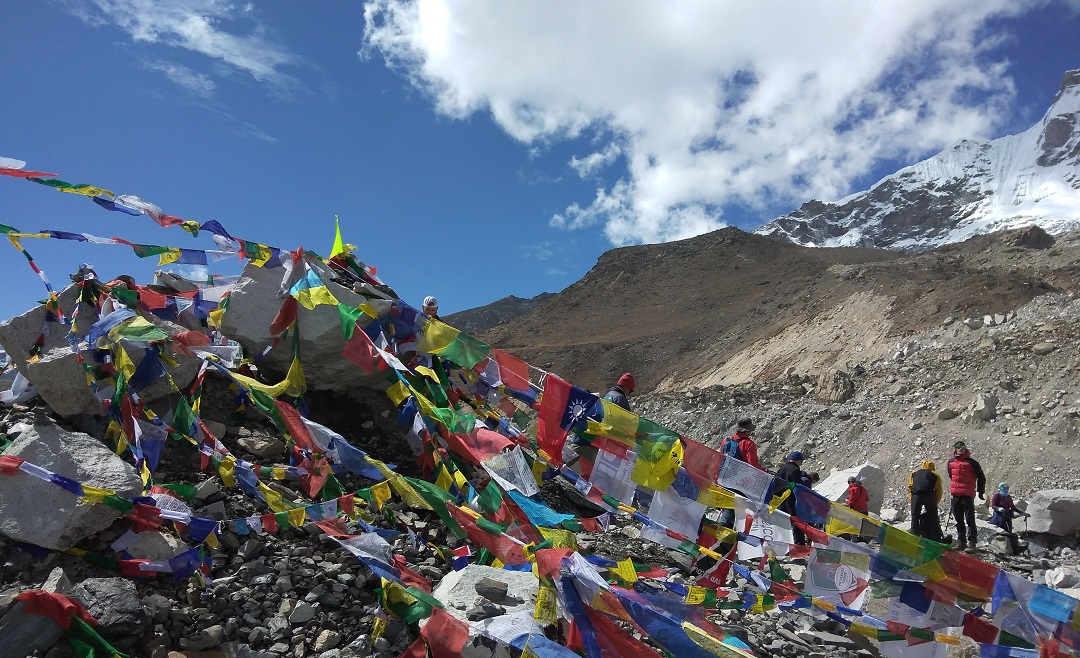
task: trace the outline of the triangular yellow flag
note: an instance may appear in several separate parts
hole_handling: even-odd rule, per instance
[[[344,246],[340,228],[339,219],[337,215],[335,215],[335,237],[330,256],[332,258],[344,252]]]

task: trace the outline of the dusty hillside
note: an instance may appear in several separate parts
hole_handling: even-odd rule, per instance
[[[1069,238],[1054,243],[1038,229],[982,237],[917,256],[872,249],[815,249],[780,243],[732,228],[674,243],[623,248],[606,253],[584,278],[518,319],[482,334],[483,339],[597,391],[627,369],[635,372],[641,391],[679,391],[688,387],[773,379],[792,366],[804,373],[884,356],[898,340],[944,322],[945,318],[1008,312],[1049,291],[1076,289],[1080,257]]]

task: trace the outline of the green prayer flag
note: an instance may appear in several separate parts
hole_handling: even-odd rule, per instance
[[[363,313],[361,309],[341,303],[338,303],[338,309],[344,337],[347,341],[352,338],[356,326],[356,322]]]
[[[447,509],[447,505],[457,502],[454,496],[433,483],[424,480],[402,476],[432,508],[451,532],[459,539],[463,539],[467,536],[464,531]]]
[[[490,481],[488,485],[480,494],[478,499],[478,503],[482,511],[488,514],[493,514],[497,512],[502,505],[503,496],[501,490],[494,481]]]
[[[491,347],[485,343],[462,332],[444,349],[438,355],[464,368],[469,369],[488,358],[491,353]]]

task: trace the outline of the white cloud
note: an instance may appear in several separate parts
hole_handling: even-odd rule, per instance
[[[169,79],[195,94],[207,98],[212,96],[217,84],[207,75],[196,72],[185,66],[166,62],[153,61],[145,63],[146,68],[163,72]]]
[[[502,2],[495,0],[367,0],[363,56],[380,55],[431,96],[438,112],[455,119],[486,111],[506,133],[531,146],[594,134],[592,151],[573,156],[568,165],[584,178],[625,158],[625,170],[615,183],[600,188],[586,207],[573,202],[550,222],[565,229],[601,224],[614,245],[678,239],[721,227],[724,208],[733,205],[764,211],[814,198],[839,199],[878,162],[921,157],[958,139],[988,136],[1004,121],[1015,93],[1004,64],[989,57],[988,19],[1006,17],[1040,4],[995,0],[912,0],[902,3],[772,1],[751,3],[574,1]]]
[[[298,58],[269,35],[266,26],[256,20],[254,4],[248,3],[243,5],[223,0],[66,0],[65,4],[72,13],[94,26],[115,25],[125,32],[136,42],[158,44],[179,48],[208,57],[226,66],[228,70],[246,73],[256,80],[270,85],[279,92],[295,87],[298,81],[282,69],[298,63]],[[165,70],[171,79],[191,89],[193,85],[205,89],[210,78],[181,67],[176,67],[177,77]],[[246,28],[246,33],[239,32],[241,27]]]

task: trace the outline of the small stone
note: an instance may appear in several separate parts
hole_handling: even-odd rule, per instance
[[[477,594],[483,596],[489,600],[495,602],[500,602],[506,598],[508,587],[507,583],[487,577],[484,577],[476,584],[475,589]]]
[[[1051,343],[1045,342],[1040,342],[1032,346],[1032,352],[1037,355],[1042,356],[1046,355],[1057,349],[1057,346]]]
[[[225,637],[224,628],[220,625],[214,625],[192,635],[180,639],[180,648],[195,651],[202,651],[220,646]]]
[[[322,653],[339,645],[342,638],[341,634],[332,630],[323,630],[316,638],[314,649],[318,653]]]
[[[303,624],[311,620],[315,615],[317,611],[316,607],[306,602],[299,602],[289,616],[289,622],[294,625]]]

